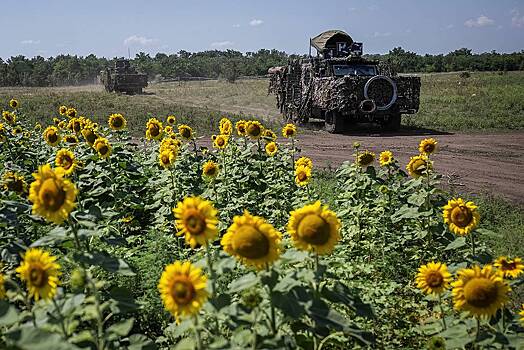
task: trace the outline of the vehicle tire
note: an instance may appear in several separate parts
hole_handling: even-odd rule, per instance
[[[401,114],[399,113],[395,113],[390,115],[388,120],[382,124],[384,132],[385,131],[397,131],[400,129],[401,123]]]
[[[326,111],[325,122],[325,130],[329,132],[330,133],[340,133],[344,131],[345,131],[345,120],[344,120],[342,115],[337,111],[328,111],[327,113]]]

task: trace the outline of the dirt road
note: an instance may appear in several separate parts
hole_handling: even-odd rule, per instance
[[[418,144],[421,139],[429,137],[437,138],[439,145],[439,152],[433,156],[435,170],[444,176],[443,181],[458,184],[458,190],[474,193],[485,192],[503,196],[515,202],[524,203],[524,131],[503,133],[473,134],[438,134],[429,135],[423,131],[408,131],[404,133],[382,135],[378,134],[360,133],[345,135],[333,135],[323,131],[306,132],[299,136],[298,143],[304,155],[310,156],[319,167],[337,167],[344,161],[352,159],[354,141],[360,142],[362,149],[369,149],[378,155],[382,150],[389,149],[405,168],[410,156],[418,154]]]

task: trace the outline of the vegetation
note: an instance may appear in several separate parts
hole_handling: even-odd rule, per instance
[[[64,105],[54,125],[34,125],[25,110],[25,101],[11,100],[5,108],[0,134],[1,145],[0,240],[0,348],[33,349],[37,338],[40,348],[87,349],[199,349],[248,348],[273,349],[422,348],[429,342],[434,348],[521,347],[524,333],[520,290],[524,277],[524,266],[516,255],[521,252],[489,245],[510,226],[499,223],[522,216],[498,216],[490,213],[499,205],[461,200],[439,189],[440,176],[433,171],[437,140],[423,139],[404,172],[392,153],[382,152],[379,157],[354,143],[354,156],[336,170],[335,176],[317,171],[313,163],[295,148],[296,127],[291,124],[273,132],[256,120],[232,122],[224,117],[214,125],[213,149],[198,147],[194,139],[199,131],[171,116],[147,120],[143,147],[131,144],[126,117],[118,112],[97,122],[79,115],[87,112]],[[280,142],[281,134],[292,142]]]

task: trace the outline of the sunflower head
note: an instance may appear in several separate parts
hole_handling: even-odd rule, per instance
[[[276,141],[277,137],[277,136],[272,130],[268,129],[264,129],[263,133],[263,137],[266,142],[272,142]]]
[[[304,166],[308,168],[312,168],[313,166],[312,160],[310,158],[306,157],[302,156],[304,157],[301,157],[295,161],[295,167],[297,167]]]
[[[341,224],[335,213],[329,210],[327,206],[322,206],[320,201],[313,203],[291,212],[289,221],[287,225],[287,231],[290,235],[297,249],[313,252],[320,255],[330,254],[340,239],[340,230]]]
[[[243,120],[238,120],[235,125],[237,133],[240,136],[246,136],[246,127],[247,121]]]
[[[246,124],[246,134],[253,139],[257,139],[261,137],[263,133],[263,127],[261,123],[257,121],[248,121]]]
[[[200,197],[186,197],[183,201],[178,203],[177,207],[173,209],[176,225],[178,229],[177,235],[185,235],[186,242],[193,248],[199,245],[207,245],[209,240],[213,240],[217,236],[218,232],[217,226],[218,222],[217,216],[218,212],[210,201],[205,200]]]
[[[460,235],[466,235],[470,233],[478,226],[480,219],[480,215],[478,211],[478,208],[472,201],[466,202],[461,198],[449,200],[447,205],[443,206],[443,215],[444,221],[448,226],[451,232]]]
[[[169,125],[173,126],[176,122],[176,117],[174,115],[170,115],[166,117],[166,123]]]
[[[27,184],[24,178],[24,176],[18,174],[18,173],[10,171],[7,171],[3,176],[3,186],[6,190],[15,192],[19,194],[22,194],[27,192]]]
[[[505,278],[516,278],[524,272],[524,265],[521,258],[517,257],[513,259],[504,256],[500,256],[502,257],[497,258],[494,264],[495,267],[502,273]]]
[[[60,115],[65,116],[67,112],[68,108],[66,106],[62,105],[63,106],[60,106],[58,110]]]
[[[49,300],[53,298],[56,293],[57,287],[59,283],[60,270],[60,266],[56,261],[57,258],[51,255],[47,252],[38,248],[31,248],[23,254],[23,259],[20,265],[16,270],[21,280],[25,282],[30,296],[37,301],[40,299]]]
[[[4,276],[1,272],[0,275],[0,300],[5,299],[6,297],[5,280]]]
[[[431,262],[427,264],[422,266],[421,266],[415,280],[417,287],[422,290],[426,294],[433,294],[437,295],[442,293],[449,288],[450,283],[452,278],[448,270],[446,265],[439,262]]]
[[[267,143],[265,147],[265,152],[266,150],[267,155],[272,156],[274,156],[277,152],[278,148],[276,143],[272,141],[272,142]]]
[[[211,160],[208,160],[208,161],[204,163],[202,170],[203,175],[205,179],[215,179],[219,172],[219,168],[218,164]]]
[[[88,145],[93,146],[95,142],[98,137],[94,130],[91,126],[86,126],[82,131],[81,133],[83,137]]]
[[[17,135],[21,134],[23,131],[22,127],[19,125],[15,125],[17,126],[14,126],[12,130],[12,134],[16,136]]]
[[[422,155],[411,157],[409,162],[406,167],[410,175],[415,178],[419,178],[420,176],[425,175],[432,169],[432,163],[426,155],[420,154]]]
[[[97,152],[100,158],[105,159],[109,157],[111,155],[112,151],[112,147],[108,140],[106,138],[100,137],[95,140],[93,147]]]
[[[14,109],[16,109],[20,107],[20,105],[19,101],[15,99],[11,99],[9,102],[9,106]]]
[[[387,150],[380,153],[379,160],[380,166],[384,166],[386,167],[394,163],[394,160],[392,152],[388,150]]]
[[[217,148],[218,149],[225,149],[228,143],[228,138],[230,138],[226,135],[222,135],[216,135],[213,139],[213,147]]]
[[[82,127],[80,119],[76,118],[71,118],[69,121],[68,125],[68,129],[73,132],[75,133],[79,133],[81,131]]]
[[[59,135],[59,132],[57,127],[53,126],[48,126],[44,131],[43,133],[43,137],[47,144],[54,147],[58,145],[60,143],[61,139]]]
[[[433,138],[428,138],[430,139],[424,139],[420,142],[419,147],[419,151],[420,153],[425,155],[429,155],[436,152],[437,150],[437,146],[438,142]]]
[[[17,118],[15,113],[12,113],[7,111],[3,111],[2,115],[4,120],[9,124],[12,125],[16,123],[16,120]]]
[[[231,135],[233,127],[232,122],[227,118],[222,118],[219,122],[219,126],[220,134],[229,136],[230,135]]]
[[[146,138],[149,140],[159,140],[162,138],[163,134],[163,128],[162,124],[158,119],[154,118],[150,118],[147,123],[146,126]]]
[[[221,244],[225,252],[233,256],[245,265],[254,267],[260,270],[273,263],[279,258],[281,251],[281,233],[274,229],[274,227],[263,218],[251,215],[247,210],[242,216],[235,216],[233,219],[233,224],[228,228],[227,233],[221,238]]]
[[[174,131],[172,126],[171,125],[167,125],[166,127],[165,125],[164,132],[168,135],[169,135],[173,133]]]
[[[365,167],[369,166],[375,159],[375,154],[372,152],[366,150],[358,154],[357,157],[356,161],[357,165],[364,168]]]
[[[109,127],[113,130],[119,131],[125,129],[127,125],[127,121],[123,115],[119,113],[115,113],[117,114],[112,114],[109,116],[108,123]]]
[[[520,318],[520,322],[523,326],[524,324],[524,305],[523,303],[521,309],[519,313]]]
[[[162,168],[167,169],[171,167],[175,162],[176,158],[176,154],[174,150],[170,148],[163,148],[159,153],[159,164]]]
[[[428,340],[426,347],[429,350],[446,350],[446,342],[444,338],[436,336],[434,336]]]
[[[183,262],[177,261],[174,263],[166,266],[161,276],[158,287],[164,306],[171,314],[177,318],[181,316],[189,316],[196,315],[208,299],[209,294],[206,288],[207,282],[207,277],[203,274],[201,269],[195,267],[189,262]]]
[[[65,149],[60,149],[57,153],[55,159],[55,165],[58,167],[62,167],[64,170],[66,175],[69,175],[73,173],[75,169],[77,164],[74,153],[69,150]]]
[[[491,265],[487,265],[482,268],[478,266],[459,270],[457,274],[457,280],[451,283],[453,288],[452,293],[455,310],[467,311],[470,315],[480,318],[488,318],[494,315],[498,309],[502,308],[507,301],[510,288],[501,275]]]
[[[78,114],[76,109],[71,107],[69,108],[68,108],[66,112],[66,116],[70,118],[73,118],[77,117]]]
[[[289,123],[285,125],[282,130],[282,135],[286,138],[290,138],[295,137],[297,133],[297,129],[295,125],[290,123]]]
[[[161,152],[164,150],[168,149],[173,152],[174,152],[176,158],[178,151],[181,145],[179,140],[171,138],[172,137],[166,137],[160,142],[159,152]]]
[[[66,135],[63,137],[63,141],[69,145],[73,146],[77,145],[79,141],[77,136],[73,134],[68,134],[70,135]]]
[[[181,137],[186,140],[191,140],[193,137],[193,131],[191,127],[187,125],[183,124],[182,124],[178,126],[178,132]]]
[[[311,178],[311,173],[312,169],[308,167],[302,165],[295,167],[295,181],[298,185],[302,187],[307,185],[310,182]]]

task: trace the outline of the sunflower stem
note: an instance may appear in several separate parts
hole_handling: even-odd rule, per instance
[[[471,240],[472,254],[474,258],[475,255],[475,241],[474,232],[471,232]]]
[[[479,339],[480,333],[480,320],[477,316],[476,321],[476,333],[475,342]]]
[[[201,338],[200,333],[198,329],[198,319],[196,314],[193,319],[194,321],[194,328],[195,336],[197,344],[197,349],[199,350],[203,349],[202,341]]]
[[[216,277],[214,272],[212,259],[210,246],[209,242],[206,241],[205,246],[206,246],[206,250],[207,262],[210,274],[212,287],[212,296],[214,297],[216,293],[216,286],[215,281]]]
[[[439,292],[438,296],[440,312],[441,312],[441,317],[443,325],[443,330],[446,330],[447,328],[446,322],[445,319],[445,315],[443,307],[443,303],[442,300],[441,295]]]
[[[319,261],[319,257],[318,252],[315,252],[314,258],[315,257],[314,261],[315,267],[315,290],[318,295],[319,292],[321,280],[320,282],[320,269],[319,271],[320,266]]]
[[[270,303],[270,315],[271,331],[273,336],[277,335],[276,334],[276,321],[275,308],[272,296],[272,287],[268,286],[269,291]],[[271,270],[268,263],[266,264],[266,270],[269,274]]]
[[[64,317],[55,299],[53,298],[52,300],[56,310],[59,316],[60,321],[61,329],[66,340],[70,337],[69,336],[66,330],[64,319]]]
[[[99,293],[95,283],[89,275],[88,281],[95,299],[96,318],[97,324],[97,331],[96,335],[97,343],[97,350],[103,350],[105,347],[103,327],[103,316],[101,308],[100,299]]]

